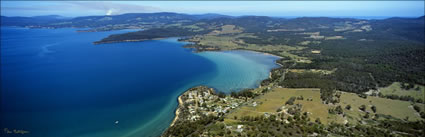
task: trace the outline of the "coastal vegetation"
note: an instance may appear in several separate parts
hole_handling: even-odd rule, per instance
[[[173,125],[162,136],[314,136],[325,136],[329,135],[334,136],[415,136],[423,134],[423,129],[424,123],[423,119],[416,114],[420,109],[424,107],[424,104],[415,104],[415,109],[411,108],[411,103],[407,101],[401,101],[375,97],[367,97],[366,99],[352,93],[339,92],[335,95],[339,97],[342,102],[326,104],[321,98],[320,89],[297,89],[262,87],[261,90],[245,90],[255,94],[259,94],[259,96],[240,101],[242,106],[238,107],[231,111],[226,112],[221,115],[212,115],[201,117],[197,122],[190,120],[180,119],[181,124]],[[232,95],[227,95],[224,99],[237,100],[237,98],[231,98]],[[189,93],[193,93],[193,88],[183,95]],[[269,91],[261,92],[265,89],[270,89]],[[186,107],[191,109],[191,106]],[[180,106],[178,110],[182,109]]]

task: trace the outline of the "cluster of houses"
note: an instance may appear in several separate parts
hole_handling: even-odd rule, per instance
[[[220,116],[224,114],[229,113],[232,109],[236,108],[241,105],[240,104],[244,102],[244,100],[235,98],[228,96],[223,97],[221,98],[217,95],[215,94],[213,89],[204,87],[206,88],[204,88],[194,89],[187,92],[184,94],[186,95],[185,104],[189,104],[187,106],[190,116],[188,118],[193,121],[197,120],[201,118],[201,114],[206,115]]]

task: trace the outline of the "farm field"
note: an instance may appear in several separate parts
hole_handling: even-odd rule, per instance
[[[413,109],[413,105],[407,101],[393,100],[384,98],[369,96],[365,99],[360,97],[356,94],[344,92],[341,91],[340,102],[335,104],[323,104],[320,98],[320,89],[310,88],[275,88],[270,91],[262,95],[249,102],[248,105],[242,106],[226,116],[225,123],[230,124],[237,122],[235,118],[240,118],[246,116],[255,116],[268,115],[272,114],[277,115],[277,110],[283,106],[286,108],[290,106],[284,104],[292,97],[303,97],[303,100],[295,100],[294,104],[302,104],[302,112],[307,112],[311,121],[315,121],[318,117],[322,123],[326,125],[332,122],[342,124],[349,123],[353,124],[374,119],[376,114],[388,117],[405,120],[407,116],[409,121],[416,121],[422,119],[419,114]],[[335,109],[338,105],[343,108],[344,115],[330,114],[328,109]],[[365,113],[358,108],[362,105],[366,106]],[[414,104],[424,109],[425,104]],[[376,107],[376,113],[371,109],[372,105]],[[344,108],[348,105],[352,106],[350,110]],[[368,118],[364,118],[367,112],[371,116]],[[380,117],[382,120],[384,117]]]
[[[285,102],[292,97],[296,97],[303,96],[304,100],[296,100],[294,104],[300,104],[303,106],[302,109],[303,112],[309,112],[310,120],[313,121],[319,117],[324,124],[331,122],[328,120],[332,120],[339,119],[334,115],[332,116],[328,114],[328,109],[330,106],[321,103],[320,94],[320,89],[312,89],[306,88],[300,89],[276,88],[256,99],[252,102],[256,102],[257,106],[254,107],[252,104],[248,106],[244,106],[240,108],[232,114],[228,115],[228,119],[232,119],[236,116],[237,117],[250,116],[256,116],[266,114],[277,114],[276,110],[285,105]],[[307,99],[312,99],[312,101],[307,101]],[[227,121],[233,121],[229,120]]]
[[[376,110],[376,114],[390,115],[395,118],[400,119],[404,119],[409,116],[408,120],[411,121],[421,120],[422,119],[419,114],[413,108],[412,102],[397,100],[393,100],[379,97],[369,96],[365,99],[360,97],[356,94],[343,92],[341,95],[341,100],[340,104],[343,108],[347,105],[351,105],[351,110],[344,109],[344,111],[348,116],[350,118],[346,119],[350,122],[354,122],[357,121],[368,112],[372,115],[374,113],[371,108],[372,105],[376,106]],[[359,110],[360,105],[366,105],[366,112]],[[419,107],[424,108],[424,104],[416,103]]]
[[[401,83],[397,82],[394,82],[394,83],[387,87],[382,88],[378,89],[381,91],[379,92],[383,94],[384,95],[391,95],[406,96],[410,96],[416,99],[424,99],[425,97],[425,86],[417,85],[413,86],[415,87],[408,90],[406,90],[401,88]]]
[[[203,46],[209,46],[216,47],[222,50],[231,50],[242,49],[270,53],[281,56],[290,58],[297,62],[310,63],[312,62],[309,58],[300,56],[290,53],[290,51],[297,51],[301,50],[306,49],[306,47],[300,46],[277,45],[263,45],[251,44],[244,42],[241,38],[248,37],[255,38],[257,37],[249,33],[241,33],[237,30],[232,29],[235,26],[231,26],[225,25],[227,26],[223,26],[223,31],[215,31],[207,35],[201,36],[197,36],[190,39],[189,41],[196,41],[198,46],[202,47]],[[233,35],[217,35],[222,33],[229,34]]]

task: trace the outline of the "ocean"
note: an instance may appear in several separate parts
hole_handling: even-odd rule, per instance
[[[0,132],[9,136],[42,137],[112,137],[159,136],[169,125],[174,117],[174,112],[178,104],[177,97],[186,90],[192,87],[200,85],[206,85],[227,93],[247,88],[256,88],[262,80],[267,78],[271,69],[278,66],[274,63],[277,57],[249,51],[234,51],[206,52],[196,53],[189,49],[181,47],[187,42],[180,42],[175,38],[137,42],[118,43],[95,45],[91,43],[109,35],[128,32],[133,30],[125,30],[102,32],[77,32],[75,28],[52,29],[32,29],[13,27],[1,27],[1,129],[29,131],[25,135]]]

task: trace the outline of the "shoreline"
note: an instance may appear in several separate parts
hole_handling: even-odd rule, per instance
[[[277,57],[280,59],[284,57],[277,55],[265,52],[257,51],[257,50],[243,49],[238,49],[241,50],[245,50],[255,52],[261,54],[272,56]],[[281,65],[279,63],[275,62],[276,64]]]
[[[284,57],[277,55],[270,53],[262,51],[255,50],[251,49],[243,49],[239,48],[233,49],[223,50],[219,48],[215,47],[201,47],[203,49],[199,49],[200,47],[198,46],[197,46],[199,42],[200,41],[191,41],[187,39],[185,39],[181,41],[193,43],[191,44],[187,44],[182,47],[187,48],[191,48],[195,49],[196,52],[213,51],[225,51],[242,50],[255,52],[257,53],[271,56],[278,57],[280,59]]]
[[[232,49],[228,50],[216,49],[205,49],[199,50],[198,48],[194,47],[186,47],[186,45],[190,45],[191,44],[186,44],[181,47],[186,48],[194,48],[196,52],[213,51],[217,52],[232,51],[242,50],[243,51],[255,52],[255,53],[264,55],[276,57],[277,59],[273,62],[278,65],[277,66],[276,68],[278,68],[282,67],[282,64],[281,64],[276,61],[284,57],[270,53],[255,50],[247,49]],[[168,127],[161,135],[161,136],[177,123],[180,119],[182,114],[181,109],[184,109],[181,107],[184,107],[184,103],[182,99],[182,96],[186,93],[197,87],[202,87],[206,85],[200,85],[198,86],[192,87],[186,90],[179,95],[177,99],[178,103],[178,105],[175,111],[174,110],[175,116],[173,119],[173,120]],[[106,42],[96,41],[98,42],[93,42],[94,45],[103,44],[113,43],[128,42],[139,42],[151,40],[157,40],[168,39],[166,38],[155,38],[153,39],[146,39],[130,40],[112,41]],[[263,81],[269,79],[271,79],[272,75],[272,71],[274,69],[272,69],[270,70],[269,71],[269,75],[267,79],[261,80]],[[191,41],[186,41],[182,40],[184,41],[177,41],[180,42],[189,42],[194,43]],[[259,84],[257,88],[262,88],[261,84]]]
[[[191,47],[185,47],[191,44],[195,43],[196,46],[197,42],[190,41],[186,40],[176,40],[179,42],[189,42],[181,47],[186,48],[193,48],[197,51],[195,52],[213,51],[231,51],[242,50],[254,52],[265,55],[273,56],[278,58],[280,59],[284,57],[270,53],[256,50],[248,49],[232,49],[228,50],[216,49],[208,49],[208,48],[200,50],[195,47],[189,46]],[[151,40],[160,40],[170,38],[174,38],[172,37],[168,37],[166,38],[162,38],[144,39],[140,39],[124,40],[110,41],[102,42],[102,40],[93,42],[94,45],[105,44],[113,43],[128,42],[139,42]],[[277,64],[281,66],[281,64],[274,62]]]
[[[234,51],[239,51],[237,50],[243,51],[247,51],[268,56],[272,56],[278,58],[273,62],[278,65],[277,66],[276,68],[278,68],[282,67],[282,64],[281,64],[276,61],[284,57],[277,55],[271,53],[260,51],[249,49],[232,49],[228,50],[216,49],[215,48],[211,49],[205,48],[207,49],[199,49],[195,47],[187,47],[187,45],[191,45],[189,44],[194,42],[182,40],[177,42],[190,42],[184,45],[181,47],[186,48],[191,48],[195,49],[196,52],[213,51],[217,52]],[[185,93],[189,92],[192,89],[201,86],[206,86],[204,85],[200,85],[198,86],[192,87],[186,90],[179,95],[177,99],[178,103],[178,105],[174,112],[175,114],[173,120],[170,124],[167,129],[165,129],[161,135],[161,136],[177,123],[182,117],[182,110],[184,106],[184,103],[182,97]],[[102,41],[93,42],[94,45],[103,44],[113,43],[128,42],[139,42],[153,40],[157,40],[168,39],[166,38],[156,38],[152,39],[144,39],[126,40],[114,41],[100,42]],[[269,72],[268,78],[261,81],[263,81],[269,79],[271,79],[273,70],[272,68]],[[260,83],[256,89],[261,88],[262,88],[261,84]]]
[[[175,123],[178,119],[180,115],[180,108],[183,104],[183,102],[181,98],[181,96],[186,92],[186,90],[183,94],[179,95],[178,100],[178,104],[179,104],[176,110],[175,111],[175,116],[172,122],[169,127],[175,126],[174,125]]]
[[[198,87],[202,87],[206,85],[200,85],[198,86],[192,87],[183,92],[179,95],[177,99],[178,101],[178,105],[175,111],[175,116],[172,122],[168,128],[164,131],[162,132],[164,133],[173,126],[174,126],[179,119],[181,114],[180,113],[182,112],[180,112],[184,104],[181,97],[186,93],[190,91],[191,91],[191,89]],[[278,65],[279,66],[275,68],[279,68],[282,67],[282,64],[278,63],[277,60],[283,58],[283,57],[276,55],[275,55],[268,53],[258,51],[243,49],[234,49],[237,50],[242,50],[254,52],[260,54],[271,56],[278,57],[278,58],[274,63]],[[269,72],[269,75],[267,79],[261,80],[263,81],[269,79],[271,79],[272,75],[272,70],[273,70],[272,68]],[[218,50],[219,52],[226,51],[233,51],[231,50]],[[256,89],[261,88],[262,88],[261,84],[260,83]],[[199,52],[203,52],[205,51],[201,51]],[[161,136],[163,135],[162,133]],[[215,51],[217,51],[216,49]]]

